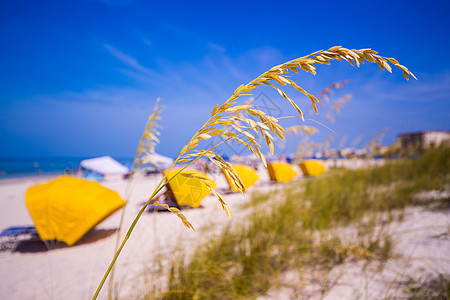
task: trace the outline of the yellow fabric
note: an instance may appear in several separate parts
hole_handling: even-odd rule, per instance
[[[115,192],[100,185],[99,183],[69,176],[63,176],[46,183],[33,186],[26,191],[25,198],[25,202],[40,238],[43,240],[56,240],[65,242],[69,246],[74,244],[87,232],[102,221],[124,206],[126,202]]]
[[[327,166],[320,162],[315,160],[307,160],[305,161],[304,161],[299,164],[302,171],[305,176],[318,176],[325,172],[328,169]]]
[[[283,162],[267,162],[267,167],[269,174],[270,179],[275,181],[284,182],[286,183],[291,181],[292,180],[296,177],[297,173],[292,167],[290,164]]]
[[[259,176],[256,171],[252,168],[245,165],[233,165],[233,167],[241,179],[244,184],[245,188],[247,189],[253,185],[254,185],[257,180],[258,182]],[[223,172],[224,175],[232,191],[237,192],[239,191],[233,183],[231,179],[227,174]]]
[[[201,201],[208,195],[210,194],[210,191],[206,184],[201,180],[197,178],[193,177],[187,177],[182,175],[182,173],[190,174],[194,174],[205,178],[211,182],[211,186],[214,188],[216,185],[206,174],[198,171],[188,169],[190,170],[185,170],[181,173],[177,175],[175,174],[180,170],[172,170],[166,174],[168,179],[170,180],[168,184],[170,189],[173,194],[175,199],[179,205],[186,205],[191,206],[195,208],[200,206]],[[170,179],[174,176],[175,176],[171,181]]]

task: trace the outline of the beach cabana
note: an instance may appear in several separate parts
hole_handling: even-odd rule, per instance
[[[320,162],[316,160],[307,160],[299,163],[301,164],[299,164],[303,174],[306,176],[318,176],[322,174],[328,169],[327,166]]]
[[[252,168],[248,166],[239,164],[240,165],[233,165],[233,167],[241,179],[246,189],[250,188],[253,185],[258,181],[259,177],[259,176],[256,171]],[[235,185],[233,183],[230,177],[222,170],[223,173],[228,183],[230,188],[233,192],[237,192],[239,191]]]
[[[204,178],[209,181],[212,187],[215,187],[216,185],[206,174],[195,170],[184,170],[182,173],[176,174],[180,171],[176,169],[166,173],[167,179],[170,180],[167,186],[167,192],[173,202],[174,199],[179,206],[188,206],[196,208],[200,206],[201,202],[206,196],[210,194],[210,191],[206,184],[201,180],[195,177],[192,177],[191,174],[195,176],[200,176]]]
[[[114,213],[125,205],[125,202],[116,192],[102,186],[99,183],[79,178],[67,176],[63,176],[46,183],[36,185],[31,187],[26,191],[25,198],[25,202],[40,238],[44,241],[51,240],[55,240],[64,242],[70,246],[74,244],[85,234],[91,229]]]
[[[169,169],[172,164],[174,160],[172,158],[158,154],[159,153],[146,153],[146,154],[139,158],[138,162],[137,163],[137,168],[138,168],[146,173],[146,175],[163,172],[165,170]]]
[[[283,162],[268,162],[267,164],[267,168],[269,175],[269,176],[272,181],[283,182],[287,183],[294,179],[297,175],[297,173],[289,163]]]
[[[120,163],[109,156],[104,156],[95,158],[82,160],[80,164],[82,168],[101,175],[104,177],[107,176],[112,176],[116,175],[123,176],[129,173],[129,169]]]
[[[161,155],[157,153],[151,153],[153,154],[149,154],[145,155],[142,161],[143,164],[152,164],[156,166],[161,169],[165,169],[169,168],[172,164],[174,160],[172,158]]]

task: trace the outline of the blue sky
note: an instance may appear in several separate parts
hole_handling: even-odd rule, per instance
[[[449,1],[379,1],[375,2],[331,1],[278,1],[176,2],[126,0],[82,1],[18,1],[3,1],[0,5],[0,137],[2,141],[0,157],[87,156],[109,155],[118,157],[133,156],[147,118],[157,97],[162,97],[166,108],[163,114],[161,142],[156,151],[175,157],[182,146],[205,121],[214,105],[225,101],[239,85],[250,81],[274,65],[336,45],[352,48],[372,48],[384,56],[396,58],[416,75],[419,80],[404,80],[401,72],[396,70],[391,74],[367,63],[359,68],[338,62],[318,68],[318,75],[301,74],[294,79],[314,95],[334,82],[350,79],[350,83],[332,95],[331,102],[346,94],[352,94],[352,100],[343,107],[334,124],[329,124],[323,117],[327,109],[319,111],[319,116],[311,116],[336,131],[334,143],[349,146],[360,136],[362,140],[356,145],[361,147],[382,130],[388,128],[384,143],[393,143],[398,133],[420,130],[449,130],[450,70]],[[294,111],[283,100],[270,91],[261,90],[286,115],[295,115]],[[290,96],[308,112],[308,101],[300,94],[290,91]],[[333,133],[319,125],[318,142]],[[288,151],[294,151],[300,139],[294,138],[287,143]],[[285,127],[299,121],[287,120]]]

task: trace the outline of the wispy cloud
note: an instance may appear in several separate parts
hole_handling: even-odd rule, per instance
[[[136,135],[141,132],[143,124],[157,97],[162,97],[167,107],[163,116],[164,131],[159,151],[171,155],[175,155],[179,145],[194,132],[204,122],[204,116],[209,114],[213,106],[226,100],[237,86],[251,80],[274,65],[288,59],[281,52],[269,47],[253,49],[234,57],[227,54],[227,50],[217,45],[212,47],[210,52],[196,61],[176,62],[160,60],[152,62],[152,69],[140,61],[146,61],[108,44],[103,44],[104,48],[118,61],[124,66],[117,71],[135,80],[135,85],[104,86],[77,92],[71,91],[56,94],[35,96],[30,102],[42,104],[41,107],[54,107],[53,115],[59,110],[70,119],[69,114],[81,116],[76,122],[93,123],[94,118],[107,120],[108,129],[93,127],[89,130],[99,135],[111,135],[111,131],[124,133],[125,129]],[[417,73],[420,80],[407,82],[392,80],[392,75],[385,73],[369,76],[362,70],[349,69],[349,73],[358,75],[339,92],[353,94],[353,99],[343,110],[336,123],[332,127],[336,132],[348,134],[350,140],[356,135],[373,135],[385,127],[391,127],[394,133],[409,127],[401,127],[399,113],[403,117],[420,115],[426,103],[445,104],[450,94],[450,74],[446,73],[430,77]],[[319,92],[318,86],[327,86],[334,81],[338,81],[346,78],[337,78],[324,72],[316,77],[301,74],[299,83],[314,93]],[[293,91],[289,91],[304,109],[309,101]],[[432,113],[414,121],[428,126]],[[290,108],[286,101],[274,95],[273,101],[279,101],[281,109]],[[320,121],[324,114],[321,110],[320,115],[311,117]],[[11,116],[20,114],[19,110],[9,112]],[[95,114],[87,113],[91,107],[96,110]],[[404,104],[408,101],[412,104],[406,110]],[[402,113],[395,103],[402,103]],[[445,106],[438,114],[441,120]],[[35,116],[35,122],[46,122],[44,118],[37,120]],[[288,151],[296,151],[294,144]],[[331,134],[324,129],[325,136]],[[285,114],[291,114],[286,109]],[[336,65],[331,67],[336,70]]]
[[[152,108],[157,97],[162,97],[167,108],[164,112],[162,121],[163,133],[158,151],[170,155],[175,155],[182,143],[205,121],[204,116],[209,114],[214,105],[225,101],[239,84],[248,82],[276,62],[268,65],[260,63],[278,59],[272,55],[277,51],[269,49],[256,49],[237,57],[229,57],[225,51],[212,51],[198,61],[178,63],[159,61],[153,70],[139,61],[140,59],[106,43],[103,47],[124,66],[117,71],[137,81],[134,85],[126,85],[102,86],[98,88],[39,95],[26,100],[28,106],[33,113],[26,115],[19,109],[11,107],[6,111],[4,120],[0,120],[0,123],[10,123],[13,118],[17,124],[14,134],[32,128],[34,123],[41,126],[33,134],[44,139],[43,129],[54,126],[54,116],[58,117],[58,122],[65,122],[64,127],[71,135],[58,134],[57,138],[61,140],[60,144],[70,145],[73,139],[83,139],[80,131],[88,131],[91,139],[96,141],[96,153],[110,153],[108,146],[117,143],[118,138],[128,145],[117,148],[120,153],[133,153],[135,145],[131,137],[138,137]],[[77,151],[88,153],[92,147],[78,145]],[[49,137],[48,145],[55,143]],[[60,152],[71,153],[69,148]]]
[[[450,101],[450,72],[446,72],[442,74],[436,74],[432,76],[425,74],[416,81],[412,81],[410,86],[400,91],[395,91],[394,95],[394,99],[398,100],[407,101],[420,101],[424,102],[426,101],[441,100]]]
[[[226,49],[218,45],[212,46],[212,51],[196,62],[175,62],[161,60],[156,62],[156,67],[152,69],[140,63],[138,59],[110,45],[104,44],[105,49],[117,59],[124,64],[126,68],[120,71],[124,74],[146,85],[148,89],[161,90],[172,89],[172,94],[176,97],[182,95],[184,98],[195,95],[196,103],[212,98],[217,99],[220,97],[224,98],[232,92],[232,88],[238,85],[246,82],[259,75],[258,70],[264,70],[271,67],[281,55],[276,49],[268,48],[254,49],[236,58],[232,58],[226,54]],[[201,99],[197,97],[201,95]]]
[[[126,54],[115,48],[107,44],[102,45],[106,48],[109,53],[110,53],[119,60],[129,67],[136,71],[140,72],[144,74],[154,74],[155,72],[150,69],[143,66],[139,63],[137,59],[131,56]]]
[[[402,81],[400,82],[392,80],[387,76],[373,78],[369,80],[366,78],[361,78],[351,84],[352,85],[357,85],[359,93],[367,98],[379,101],[381,100],[399,102],[407,102],[411,103],[441,101],[448,101],[450,98],[450,72],[445,72],[431,76],[427,74],[418,74],[419,80],[410,79],[410,81]]]

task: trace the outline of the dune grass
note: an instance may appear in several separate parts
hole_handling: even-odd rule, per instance
[[[318,229],[327,228],[337,221],[348,221],[361,216],[366,212],[373,210],[380,211],[401,208],[415,201],[413,195],[424,190],[441,190],[450,185],[450,148],[430,150],[416,159],[395,161],[376,168],[353,170],[333,170],[324,177],[313,181],[305,182],[304,198],[309,200],[311,204],[310,211],[304,221],[308,227]]]
[[[247,223],[227,229],[198,248],[190,260],[185,257],[176,261],[170,269],[168,290],[159,298],[168,299],[249,299],[265,293],[276,284],[282,272],[294,269],[301,273],[318,268],[326,273],[332,267],[343,262],[348,258],[382,262],[391,257],[392,241],[381,225],[386,218],[381,218],[386,213],[413,203],[413,194],[423,190],[448,188],[450,181],[448,170],[450,170],[450,149],[446,148],[427,152],[419,158],[388,163],[380,167],[358,170],[332,170],[324,177],[297,183],[276,193],[283,200],[274,205],[270,200],[275,194],[255,194],[250,202],[253,208]],[[357,230],[357,239],[350,242],[341,239],[336,228],[341,228],[351,223]]]
[[[413,280],[408,284],[407,291],[406,299],[410,300],[431,299],[441,299],[443,300],[450,299],[450,278],[449,278],[442,274],[440,274],[434,278],[429,279],[424,282],[418,282]]]

